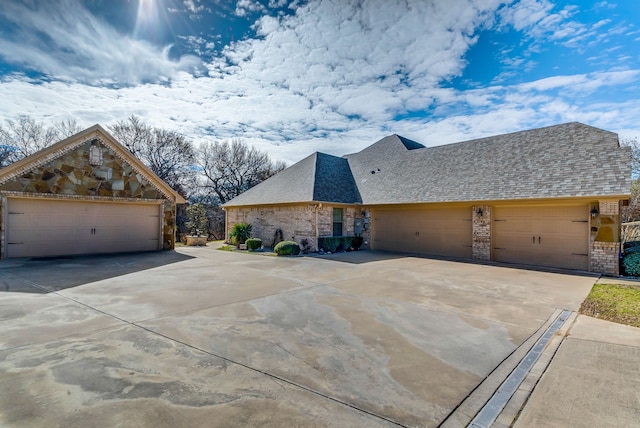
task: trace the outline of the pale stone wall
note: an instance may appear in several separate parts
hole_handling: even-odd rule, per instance
[[[619,211],[620,202],[616,200],[617,201],[600,201],[591,205],[600,211],[597,216],[591,219],[591,241],[608,242],[620,242],[620,209]]]
[[[272,246],[274,242],[274,237],[277,230],[282,230],[283,240],[290,240],[300,243],[303,239],[307,239],[312,251],[317,251],[316,230],[316,211],[317,209],[318,237],[333,236],[333,207],[343,208],[343,235],[354,235],[354,222],[356,217],[363,218],[362,210],[353,206],[345,206],[329,205],[324,204],[310,204],[250,207],[226,207],[226,239],[235,223],[244,222],[252,225],[252,236],[261,239],[264,246]],[[368,235],[364,238],[368,241]]]
[[[287,206],[241,207],[232,207],[226,208],[227,217],[226,234],[227,240],[232,227],[237,223],[244,222],[252,225],[252,236],[261,239],[264,246],[273,246],[274,238],[276,230],[282,230],[283,240],[292,240],[299,243],[303,239],[308,239],[314,252],[316,247],[315,236],[315,216],[314,207],[307,204],[303,205]]]
[[[174,248],[176,209],[175,204],[159,191],[153,184],[126,162],[110,147],[98,139],[89,139],[72,150],[25,171],[21,171],[0,184],[0,194],[7,196],[21,196],[54,198],[94,201],[121,201],[134,202],[144,200],[163,200],[163,249],[169,250]],[[98,165],[90,164],[89,153],[92,146],[98,148],[102,155],[102,162]]]
[[[619,274],[619,261],[620,243],[616,242],[601,242],[595,241],[591,243],[590,267],[590,271],[602,273],[604,274],[618,276]]]
[[[472,207],[472,258],[476,260],[485,261],[491,261],[491,207],[487,205],[477,205]],[[478,210],[482,210],[482,216],[478,215]]]

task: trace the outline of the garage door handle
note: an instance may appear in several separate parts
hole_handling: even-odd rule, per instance
[[[539,235],[538,240],[538,244],[542,243],[541,242],[541,238]]]
[[[533,236],[532,239],[532,243],[535,244],[535,236]]]

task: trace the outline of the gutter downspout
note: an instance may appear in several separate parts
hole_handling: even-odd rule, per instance
[[[226,244],[228,233],[228,212],[226,208],[227,207],[222,207],[222,208],[225,213],[225,221],[224,236],[223,240]]]
[[[319,206],[315,204],[314,208],[315,220],[314,219],[315,231],[315,239],[314,243],[315,247],[315,251],[318,251],[318,240],[319,236],[318,219],[318,212]]]
[[[315,248],[315,252],[319,250],[318,243],[319,235],[318,216],[318,212],[321,207],[322,209],[322,204],[315,204],[313,205],[314,211],[314,221],[315,237],[314,244]]]

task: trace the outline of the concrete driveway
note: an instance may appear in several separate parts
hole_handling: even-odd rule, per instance
[[[129,426],[141,427],[242,426],[439,426],[498,365],[535,334],[559,308],[577,310],[596,278],[592,277],[366,252],[340,254],[327,257],[282,258],[232,253],[208,248],[184,247],[174,252],[51,260],[0,260],[0,304],[0,426],[22,427]]]

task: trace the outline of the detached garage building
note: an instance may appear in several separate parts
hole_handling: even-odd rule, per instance
[[[315,153],[225,204],[227,216],[227,233],[236,222],[251,222],[254,234],[270,245],[276,230],[281,229],[285,239],[308,240],[316,250],[318,237],[336,235],[361,235],[370,249],[489,261],[494,261],[618,274],[620,207],[630,196],[631,172],[630,150],[620,146],[617,134],[576,122],[429,148],[397,135],[386,137],[358,153],[340,157]]]
[[[174,248],[176,204],[186,202],[181,196],[160,179],[98,124],[0,170],[1,213],[0,217],[1,257],[35,257],[86,254],[166,250]]]

